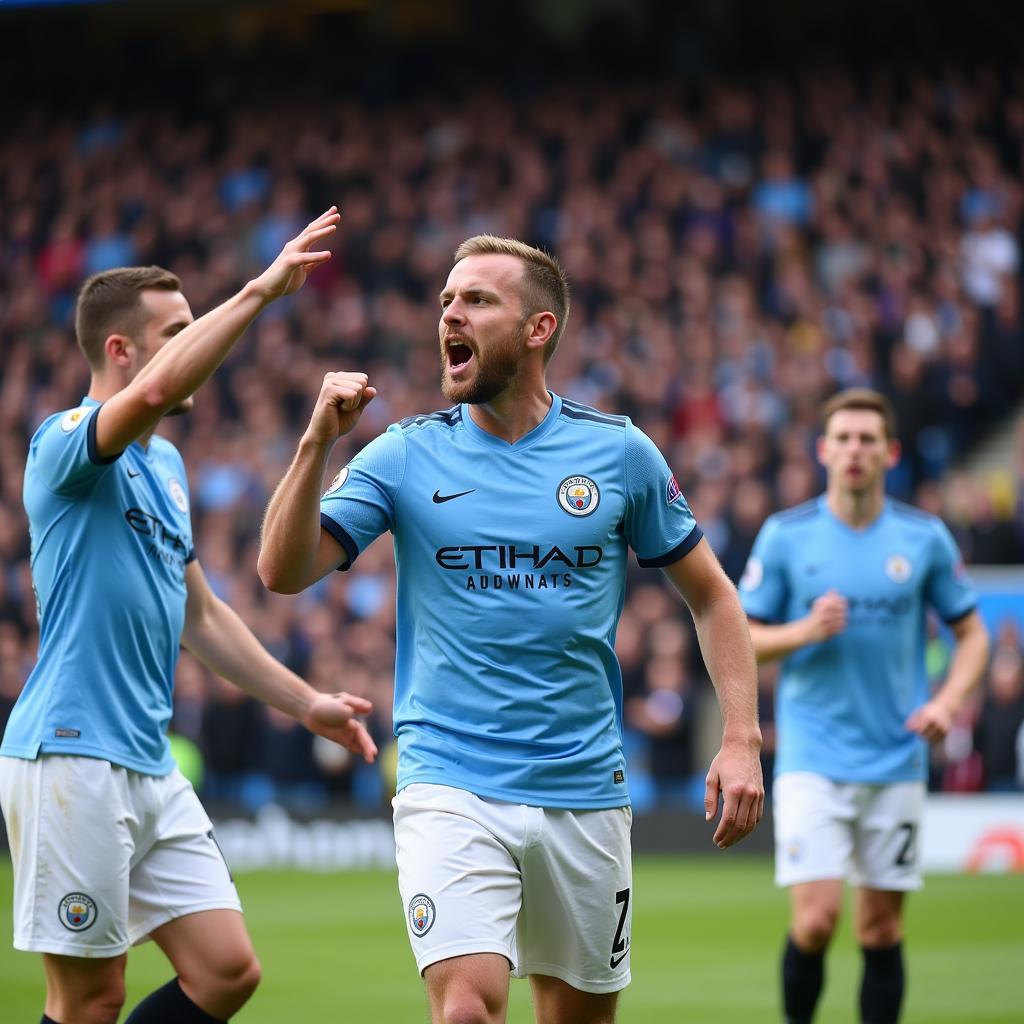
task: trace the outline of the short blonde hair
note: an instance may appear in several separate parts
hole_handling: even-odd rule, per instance
[[[468,238],[460,244],[454,255],[455,263],[469,256],[492,254],[513,256],[523,262],[524,270],[521,286],[521,299],[524,318],[539,312],[549,311],[554,314],[558,325],[545,347],[544,362],[549,362],[563,333],[570,309],[569,283],[564,270],[554,257],[542,250],[517,240],[485,234]]]

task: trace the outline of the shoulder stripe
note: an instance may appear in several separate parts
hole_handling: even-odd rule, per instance
[[[404,430],[431,422],[443,423],[449,426],[455,426],[462,420],[461,406],[455,406],[449,409],[426,414],[419,414],[403,418],[399,423],[400,428]]]
[[[562,411],[574,418],[589,418],[615,425],[625,426],[626,417],[618,415],[606,413],[587,405],[563,398],[562,403]]]

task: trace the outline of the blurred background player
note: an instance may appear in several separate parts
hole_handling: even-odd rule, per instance
[[[301,287],[308,273],[331,255],[310,248],[333,233],[339,216],[332,208],[287,244],[271,266],[231,299],[195,322],[176,276],[158,267],[117,268],[93,276],[83,285],[76,308],[76,335],[92,372],[88,394],[78,407],[47,417],[31,441],[23,494],[33,543],[33,571],[41,630],[38,661],[9,719],[0,751],[0,794],[14,864],[15,947],[43,954],[47,983],[44,1023],[114,1024],[125,1000],[124,977],[127,947],[150,936],[169,958],[178,976],[142,1001],[127,1018],[133,1023],[226,1021],[248,999],[261,976],[231,876],[214,838],[210,820],[171,757],[167,736],[179,642],[215,672],[319,733],[372,760],[376,748],[354,714],[369,711],[369,702],[344,694],[320,694],[270,655],[231,608],[213,594],[194,554],[184,463],[174,445],[154,434],[162,417],[191,409],[193,393],[219,365],[252,319],[270,302]]]
[[[885,474],[900,458],[894,415],[887,399],[872,390],[857,388],[840,392],[824,404],[817,452],[828,478],[824,495],[768,518],[758,536],[739,587],[759,662],[785,658],[776,700],[777,748],[773,794],[777,884],[790,887],[792,917],[781,968],[786,1024],[810,1023],[824,982],[824,955],[839,918],[844,877],[856,886],[854,930],[864,955],[859,1018],[865,1024],[893,1024],[899,1016],[904,986],[901,913],[905,893],[922,885],[918,842],[930,743],[943,739],[985,669],[989,641],[955,543],[941,520],[885,496]],[[930,697],[924,662],[927,608],[934,609],[953,631],[956,644],[943,687]]]
[[[297,593],[336,568],[346,568],[385,530],[394,533],[399,579],[394,728],[399,742],[398,794],[394,802],[399,883],[417,966],[424,976],[435,1023],[504,1021],[511,972],[531,979],[537,1021],[600,1024],[614,1020],[618,992],[630,982],[631,860],[627,767],[622,748],[622,679],[612,642],[624,595],[627,549],[633,548],[642,566],[661,567],[690,607],[724,717],[723,743],[707,775],[705,817],[724,807],[713,841],[723,849],[746,837],[761,818],[763,802],[754,661],[738,596],[715,558],[660,451],[631,421],[564,399],[546,389],[546,371],[569,315],[569,291],[563,270],[550,256],[521,242],[484,235],[462,242],[440,298],[439,338],[443,393],[454,407],[394,423],[353,458],[320,498],[330,449],[355,423],[376,392],[363,373],[328,373],[296,456],[268,506],[258,569],[271,590]]]

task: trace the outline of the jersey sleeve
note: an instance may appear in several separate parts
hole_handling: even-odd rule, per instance
[[[120,457],[120,453],[104,459],[98,455],[96,440],[97,415],[101,405],[80,407],[53,416],[40,427],[31,443],[31,456],[38,479],[54,494],[72,494],[86,489]]]
[[[638,564],[645,567],[663,567],[674,563],[694,548],[703,536],[671,470],[657,447],[644,432],[627,421],[625,443],[626,508],[624,534],[627,542],[637,555]]]
[[[321,525],[345,549],[348,559],[342,570],[349,568],[361,552],[381,534],[393,528],[396,495],[404,473],[406,461],[406,442],[400,427],[394,424],[366,446],[336,476],[321,499]]]
[[[971,612],[977,605],[977,595],[968,577],[956,542],[945,525],[939,520],[935,520],[931,554],[931,562],[924,592],[926,601],[947,622],[954,622]]]
[[[785,614],[788,598],[788,586],[784,569],[785,563],[782,539],[778,523],[769,517],[759,532],[738,585],[739,594],[744,611],[751,617],[770,623],[780,622]]]

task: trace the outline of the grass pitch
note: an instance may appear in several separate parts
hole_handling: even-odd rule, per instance
[[[619,1024],[746,1024],[778,1021],[777,960],[787,917],[787,896],[773,888],[768,860],[724,854],[707,858],[637,858],[634,883],[633,982],[622,997]],[[429,1021],[424,993],[409,951],[394,875],[380,871],[322,875],[260,872],[239,876],[238,883],[254,942],[264,968],[264,981],[248,1006],[234,1019],[241,1024],[269,1024],[305,1020],[399,1024]],[[924,892],[911,896],[907,914],[909,986],[903,1024],[1019,1024],[1024,1018],[1024,876],[929,876]],[[9,863],[0,862],[0,915],[4,932],[0,949],[0,1020],[13,1022],[38,1020],[43,1007],[43,982],[40,958],[10,949],[11,883]],[[845,921],[828,959],[826,987],[816,1024],[849,1024],[854,1021],[860,961]],[[167,963],[150,943],[129,954],[128,1006],[170,977]],[[532,1022],[528,982],[513,981],[509,1024]]]

